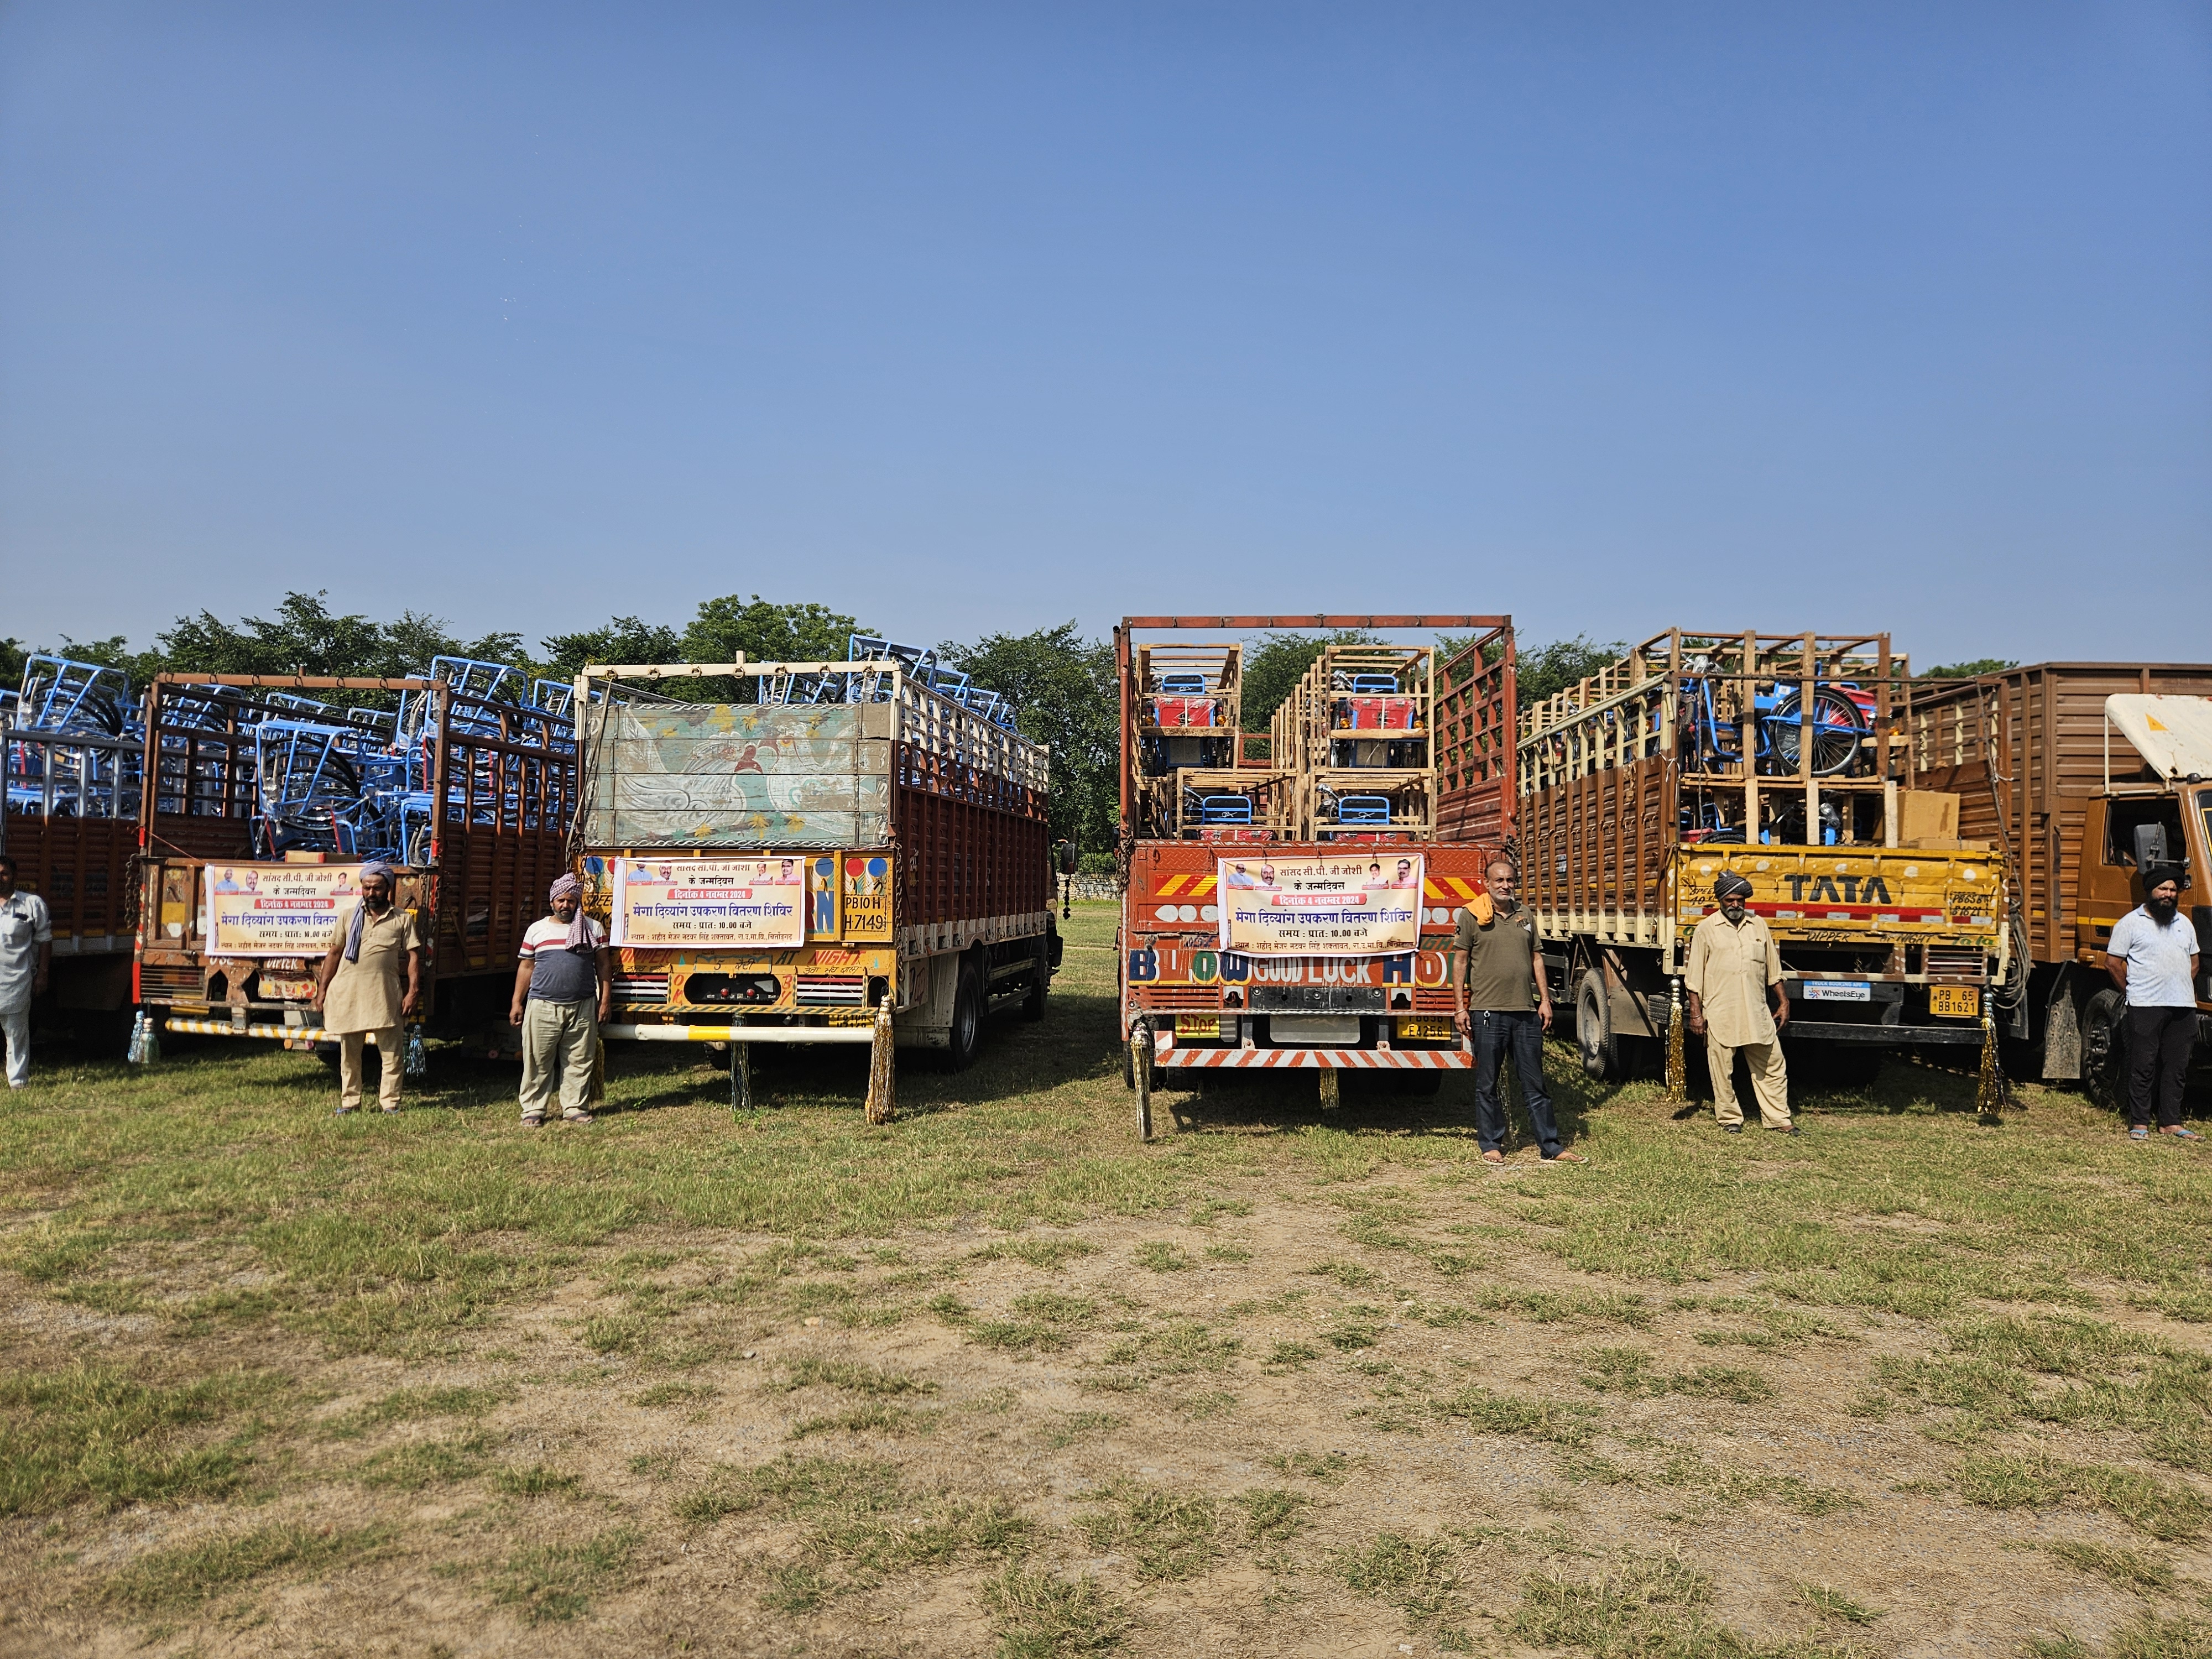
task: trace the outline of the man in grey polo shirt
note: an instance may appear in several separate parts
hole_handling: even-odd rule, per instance
[[[521,1029],[524,1070],[520,1099],[522,1124],[540,1127],[557,1087],[564,1121],[580,1124],[592,1121],[587,1106],[600,1027],[609,1012],[611,986],[606,933],[580,908],[580,884],[574,874],[563,874],[550,884],[550,915],[532,925],[521,944],[510,1018]]]
[[[2162,866],[2142,872],[2145,902],[2116,923],[2107,945],[2107,971],[2126,998],[2130,1064],[2129,1106],[2131,1139],[2148,1139],[2154,1111],[2161,1133],[2180,1140],[2203,1138],[2180,1123],[2184,1083],[2197,1030],[2196,990],[2199,948],[2192,924],[2179,915],[2179,896],[2185,872],[2177,866]]]

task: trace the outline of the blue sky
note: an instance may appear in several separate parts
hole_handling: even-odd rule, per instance
[[[1164,610],[1511,611],[1528,641],[1698,627],[1891,630],[1921,665],[1966,655],[2203,659],[2212,484],[2212,14],[2205,5],[531,6],[9,4],[0,32],[0,635],[149,637],[180,611],[255,612],[293,586],[381,616],[409,607],[533,638],[623,612],[678,622],[712,593],[822,600],[922,641]]]

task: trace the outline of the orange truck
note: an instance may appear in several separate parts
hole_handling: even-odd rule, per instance
[[[1433,1093],[1447,1071],[1471,1069],[1474,1057],[1455,1030],[1449,945],[1458,908],[1482,895],[1485,866],[1510,836],[1515,759],[1514,669],[1510,618],[1476,616],[1127,617],[1115,630],[1120,692],[1121,848],[1120,1018],[1140,1139],[1151,1139],[1153,1084],[1174,1076],[1195,1087],[1233,1072],[1294,1071],[1315,1076],[1324,1104],[1334,1104],[1344,1071],[1389,1079],[1406,1092]],[[1327,644],[1261,734],[1243,731],[1243,635],[1303,630],[1471,633],[1442,663],[1433,646]]]

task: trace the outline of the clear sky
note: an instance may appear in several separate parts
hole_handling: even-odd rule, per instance
[[[293,586],[381,617],[408,607],[532,638],[628,612],[679,623],[708,594],[819,600],[920,641],[1159,611],[1511,611],[1526,641],[1710,628],[1890,629],[1921,665],[1965,656],[2212,659],[2212,6],[2163,4],[866,5],[12,3],[0,9],[0,635],[149,637],[181,611],[253,613]]]

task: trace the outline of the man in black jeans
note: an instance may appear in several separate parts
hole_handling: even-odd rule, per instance
[[[1553,1013],[1533,915],[1515,900],[1516,876],[1512,863],[1501,857],[1488,866],[1486,893],[1459,911],[1455,941],[1459,1030],[1474,1040],[1477,1059],[1477,1128],[1484,1163],[1502,1165],[1508,1118],[1498,1089],[1500,1066],[1509,1049],[1543,1162],[1587,1163],[1581,1154],[1563,1151],[1543,1078],[1543,1039]]]
[[[2107,972],[2125,997],[2130,1060],[2129,1098],[2131,1139],[2148,1140],[2154,1113],[2161,1135],[2185,1141],[2202,1138],[2181,1123],[2184,1082],[2197,1033],[2196,981],[2199,969],[2199,947],[2193,925],[2179,915],[2179,899],[2187,872],[2178,866],[2162,865],[2141,874],[2145,902],[2115,924],[2107,944]]]

